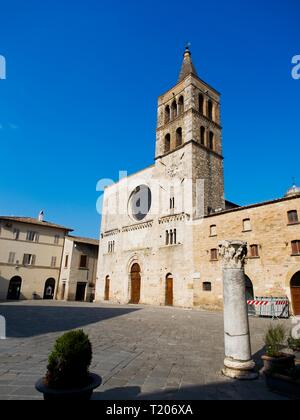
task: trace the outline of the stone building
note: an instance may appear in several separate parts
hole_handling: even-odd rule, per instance
[[[54,299],[79,300],[91,300],[94,296],[98,250],[98,241],[91,239],[68,236],[72,229],[45,221],[42,211],[38,218],[20,217],[0,217],[0,300],[22,300],[41,299],[50,300]]]
[[[69,236],[65,238],[65,244],[63,254],[61,272],[60,277],[58,299],[72,301],[93,301],[95,296],[95,290],[97,265],[99,245],[99,241],[87,238]]]
[[[59,278],[65,238],[71,229],[58,225],[44,221],[42,212],[38,219],[23,217],[0,217],[0,300],[8,300],[31,299],[35,298],[40,299],[51,299],[55,298]]]
[[[299,293],[300,289],[300,225],[297,220],[300,209],[300,191],[295,187],[282,199],[246,207],[240,207],[224,199],[224,189],[220,95],[215,89],[200,79],[192,62],[191,53],[187,47],[177,85],[158,98],[158,108],[155,164],[107,188],[104,195],[96,293],[96,300],[124,303],[140,303],[156,305],[171,305],[186,307],[220,308],[222,304],[221,268],[218,259],[218,242],[224,239],[245,239],[249,245],[247,290],[249,295],[287,295],[292,299],[295,313],[300,313]]]

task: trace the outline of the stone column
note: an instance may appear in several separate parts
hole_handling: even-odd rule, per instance
[[[255,379],[259,376],[254,370],[255,364],[252,359],[250,337],[249,323],[246,298],[245,273],[244,269],[245,261],[247,254],[247,243],[239,241],[224,241],[219,244],[219,253],[222,258],[223,266],[224,306],[225,355],[223,374],[228,377],[236,379]]]
[[[5,340],[6,338],[6,319],[2,316],[0,314],[0,340]]]

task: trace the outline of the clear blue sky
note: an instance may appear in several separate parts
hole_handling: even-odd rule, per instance
[[[0,214],[34,216],[42,209],[46,210],[46,219],[73,227],[76,234],[97,237],[100,220],[95,207],[97,198],[96,183],[101,178],[117,179],[119,169],[133,172],[153,163],[154,153],[157,97],[176,82],[186,41],[192,42],[193,60],[200,77],[222,93],[222,121],[224,128],[225,184],[227,199],[245,204],[281,197],[290,185],[293,176],[300,182],[299,160],[300,152],[299,110],[300,106],[300,82],[291,78],[291,58],[300,52],[300,0],[213,0],[168,1],[108,0],[47,0],[1,1],[0,52],[7,59],[7,81],[0,80],[0,131],[1,153]]]

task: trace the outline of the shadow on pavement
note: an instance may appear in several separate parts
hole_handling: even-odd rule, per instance
[[[128,401],[132,400],[137,401],[182,401],[213,400],[288,400],[285,397],[269,392],[266,387],[263,378],[253,382],[235,381],[230,380],[213,384],[186,386],[179,389],[167,389],[160,391],[149,393],[145,393],[141,394],[141,387],[132,387],[116,388],[102,392],[96,392],[93,397],[93,400],[112,401]]]
[[[0,314],[6,318],[7,338],[23,338],[36,336],[56,332],[62,332],[80,328],[106,320],[112,318],[119,317],[141,309],[135,308],[102,308],[86,306],[76,307],[50,306],[8,305],[0,304]]]

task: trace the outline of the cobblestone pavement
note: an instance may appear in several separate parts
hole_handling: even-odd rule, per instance
[[[240,382],[227,379],[220,374],[224,357],[222,314],[183,309],[135,306],[118,306],[51,302],[36,302],[0,303],[0,315],[6,316],[8,340],[0,340],[0,399],[21,400],[42,398],[34,389],[34,384],[45,372],[48,355],[57,337],[69,329],[83,328],[90,336],[93,346],[93,363],[90,370],[103,376],[103,384],[93,398],[102,400],[161,399],[191,400],[232,399],[282,399],[266,389],[263,379],[252,382]],[[263,345],[264,332],[272,320],[250,319],[251,327],[253,352],[258,361]]]

